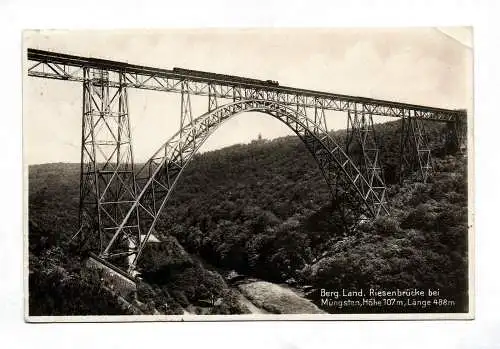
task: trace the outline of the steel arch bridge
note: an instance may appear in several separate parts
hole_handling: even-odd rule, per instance
[[[359,216],[374,217],[387,212],[385,197],[386,188],[382,172],[376,136],[373,125],[373,116],[380,115],[401,118],[401,173],[417,170],[422,181],[426,181],[432,170],[432,160],[423,124],[425,120],[449,123],[449,135],[458,147],[465,141],[466,112],[462,110],[451,110],[307,90],[281,86],[275,82],[176,68],[170,70],[147,67],[106,60],[28,49],[28,76],[81,82],[83,87],[80,196],[80,229],[77,234],[82,238],[92,240],[95,254],[110,265],[134,276],[138,261],[173,190],[185,167],[208,137],[228,119],[244,112],[258,112],[270,115],[286,124],[302,141],[315,159],[333,195],[344,201],[355,201]],[[129,88],[153,90],[180,94],[180,120],[178,132],[162,145],[140,169],[134,168],[134,163],[127,94]],[[326,114],[332,111],[347,113],[347,139],[344,145],[339,143],[328,133]],[[191,98],[206,98],[207,109],[199,116],[194,115]],[[355,158],[351,150],[354,141],[361,150]]]

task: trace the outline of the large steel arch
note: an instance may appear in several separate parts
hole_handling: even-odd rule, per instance
[[[129,273],[134,270],[145,246],[153,232],[160,214],[183,171],[200,147],[225,121],[243,112],[261,112],[272,116],[283,122],[295,132],[304,143],[317,162],[327,183],[332,191],[340,191],[351,197],[356,197],[361,205],[361,214],[373,217],[386,210],[384,205],[385,187],[373,187],[341,147],[328,133],[324,125],[307,118],[306,112],[291,108],[278,102],[261,99],[238,100],[226,104],[204,114],[181,127],[175,135],[162,145],[136,174],[137,196],[123,220],[114,233],[100,257],[110,259],[120,256],[129,256]],[[137,227],[138,231],[132,233],[129,227]]]

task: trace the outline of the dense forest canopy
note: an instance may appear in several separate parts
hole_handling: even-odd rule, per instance
[[[346,227],[338,208],[332,204],[330,191],[312,157],[297,137],[284,137],[269,141],[260,138],[255,141],[197,155],[186,169],[162,215],[156,230],[163,242],[148,248],[139,265],[143,271],[144,281],[139,293],[153,309],[161,308],[166,313],[180,313],[187,304],[214,296],[224,300],[214,311],[220,313],[237,313],[246,312],[236,302],[224,279],[187,254],[184,249],[214,266],[275,282],[291,281],[314,288],[439,288],[444,296],[455,300],[457,307],[430,309],[425,311],[467,311],[468,246],[467,241],[467,158],[460,154],[450,155],[450,144],[445,140],[446,130],[442,124],[426,124],[434,163],[434,173],[425,184],[417,181],[415,173],[399,184],[399,124],[393,122],[375,125],[388,192],[389,215]],[[68,237],[78,229],[79,176],[80,164],[58,164],[29,166],[30,314],[63,314],[124,313],[123,309],[109,292],[101,292],[97,276],[80,268],[80,260],[69,252]],[[332,134],[340,143],[344,142],[345,131],[337,131]],[[318,294],[313,292],[310,297],[318,303]],[[102,300],[94,307],[96,297]]]

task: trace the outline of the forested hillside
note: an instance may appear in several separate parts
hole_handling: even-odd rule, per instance
[[[345,227],[336,206],[332,206],[330,192],[315,162],[297,137],[285,137],[270,141],[260,140],[198,155],[185,171],[158,225],[159,236],[171,242],[159,244],[144,256],[142,264],[148,299],[159,304],[167,298],[172,306],[165,313],[177,313],[188,304],[214,295],[223,300],[218,313],[246,312],[235,305],[234,297],[223,280],[190,258],[175,260],[171,237],[175,237],[186,250],[217,267],[276,282],[288,281],[318,289],[361,288],[439,288],[442,295],[455,300],[456,308],[425,309],[420,311],[467,311],[467,159],[462,155],[448,156],[442,126],[429,126],[429,137],[434,157],[434,173],[426,184],[416,182],[411,178],[399,185],[398,180],[399,147],[400,137],[396,122],[376,126],[386,181],[389,185],[388,196],[390,215],[354,226]],[[56,279],[64,277],[68,263],[63,263],[68,235],[77,230],[79,164],[50,164],[29,167],[30,261],[30,293],[39,303],[41,295],[38,290],[61,287]],[[77,297],[82,298],[80,308],[96,293],[96,287],[89,276],[66,286]],[[107,314],[120,311],[112,298],[101,292],[101,298],[107,298]],[[52,300],[54,309],[66,309],[58,297]],[[343,142],[344,130],[333,135],[339,142]],[[320,306],[317,291],[309,295]],[[38,307],[33,300],[33,308],[43,313]],[[339,311],[327,307],[328,312]]]

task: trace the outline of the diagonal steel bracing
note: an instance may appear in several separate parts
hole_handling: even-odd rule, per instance
[[[400,162],[401,166],[400,173],[400,181],[416,170],[420,181],[426,182],[432,170],[432,161],[431,152],[426,135],[423,121],[415,116],[415,114],[409,111],[405,112],[401,120],[401,129]]]
[[[348,112],[346,135],[346,153],[349,154],[367,180],[369,184],[381,199],[385,205],[385,197],[386,187],[381,166],[380,155],[375,133],[372,115],[363,111],[361,106],[355,106],[356,110]],[[377,215],[380,213],[378,210]],[[378,207],[379,210],[382,208]]]
[[[132,65],[125,63],[28,49],[28,76],[80,82],[83,86],[80,204],[80,238],[90,242],[90,249],[120,268],[133,271],[164,207],[183,170],[206,139],[231,116],[250,111],[266,113],[282,121],[296,133],[316,160],[335,198],[355,203],[351,207],[359,207],[357,214],[373,217],[385,212],[385,188],[373,123],[373,114],[401,118],[401,175],[406,175],[416,169],[424,182],[432,169],[430,151],[425,135],[423,120],[448,123],[451,137],[458,146],[465,141],[467,113],[463,110],[452,110],[281,86],[275,82],[218,74],[177,69],[170,70]],[[139,170],[135,172],[128,109],[127,88],[135,88],[180,94],[180,116],[179,131],[158,150]],[[345,112],[348,116],[348,138],[345,150],[328,132],[326,111]],[[191,98],[195,96],[208,97],[207,112],[194,119]],[[351,144],[356,144],[359,150],[354,153]]]
[[[367,216],[374,216],[384,207],[378,192],[373,189],[363,175],[342,148],[327,132],[322,124],[316,124],[312,128],[313,121],[302,113],[276,102],[258,99],[251,99],[229,103],[203,115],[192,122],[184,125],[182,129],[160,148],[138,172],[138,178],[145,179],[145,183],[139,192],[136,201],[101,256],[106,259],[115,248],[115,244],[120,241],[123,228],[129,225],[129,220],[133,215],[134,210],[139,210],[140,214],[141,231],[146,235],[143,242],[139,247],[130,266],[130,270],[134,269],[145,245],[159,217],[162,210],[183,170],[197,150],[213,132],[229,118],[240,113],[253,111],[266,113],[275,117],[290,127],[304,142],[318,163],[329,186],[343,187],[343,191],[356,195],[363,204],[363,210]]]
[[[116,86],[122,84],[130,88],[179,93],[186,87],[182,84],[187,84],[190,94],[205,96],[211,94],[219,99],[236,100],[244,98],[255,98],[257,93],[275,100],[273,96],[278,96],[281,103],[295,107],[298,104],[303,104],[308,108],[314,108],[319,102],[325,110],[342,111],[342,112],[353,111],[356,104],[363,104],[363,110],[372,115],[388,116],[398,118],[404,117],[402,112],[412,110],[417,118],[443,122],[455,122],[457,115],[465,115],[464,110],[454,110],[383,100],[337,94],[278,85],[255,79],[217,74],[207,72],[189,73],[151,67],[132,65],[127,63],[90,58],[32,49],[28,49],[28,58],[29,62],[28,73],[31,76],[70,81],[84,82],[83,67],[104,69],[110,72],[122,72],[124,79],[120,82],[115,75],[110,75],[110,86]]]
[[[90,240],[91,249],[102,253],[125,216],[130,210],[136,198],[136,187],[133,162],[132,140],[129,121],[127,91],[123,85],[115,87],[109,85],[109,71],[85,68],[84,72],[83,95],[81,168],[80,195],[80,239]],[[137,215],[132,215],[127,225],[123,229],[123,235],[113,254],[126,255],[131,246],[138,246],[140,239],[139,228]],[[123,76],[117,76],[118,81],[123,81]]]

